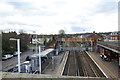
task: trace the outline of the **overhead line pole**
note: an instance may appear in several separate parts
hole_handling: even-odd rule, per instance
[[[37,50],[37,33],[36,36],[36,55],[38,51]]]

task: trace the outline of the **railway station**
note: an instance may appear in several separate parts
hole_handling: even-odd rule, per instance
[[[119,76],[119,52],[119,46],[117,42],[118,41],[104,41],[102,37],[99,35],[94,33],[86,37],[83,35],[79,37],[80,36],[73,36],[73,35],[69,38],[65,38],[54,40],[49,44],[49,46],[42,47],[41,52],[40,49],[40,45],[39,48],[37,48],[39,52],[33,51],[33,54],[27,57],[26,58],[26,62],[22,63],[21,64],[21,73],[32,74],[36,75],[36,74],[40,75],[59,76],[64,76],[78,78],[76,77],[83,78],[91,78],[91,80],[95,78],[97,79],[101,78],[105,79],[112,78],[118,78]],[[15,66],[15,69],[12,69],[7,72],[18,72],[18,67],[16,68]],[[6,73],[5,73],[3,74],[8,74]],[[101,56],[105,56],[103,57]],[[105,57],[106,56],[106,59]]]
[[[0,79],[5,80],[120,80],[120,19],[120,4],[120,0],[62,0],[0,0],[0,20],[1,18],[0,25],[0,51],[1,55],[0,68]]]

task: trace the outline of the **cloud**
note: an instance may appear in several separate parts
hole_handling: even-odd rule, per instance
[[[28,32],[32,30],[37,32],[40,33],[48,33],[46,34],[55,33],[59,33],[57,32],[61,29],[63,29],[67,32],[65,33],[73,33],[78,32],[84,30],[93,32],[94,30],[99,32],[106,31],[116,31],[117,29],[117,16],[117,0],[76,0],[35,0],[37,1],[31,0],[1,0],[0,6],[1,4],[0,11],[0,27],[3,27],[1,29],[11,28],[17,30],[22,28]]]
[[[91,31],[90,30],[88,26],[87,27],[81,26],[77,25],[79,26],[75,25],[77,26],[72,26],[72,31],[74,32],[78,32],[78,33],[87,31]]]
[[[24,2],[9,2],[6,4],[12,5],[15,9],[24,11],[33,9],[37,9],[35,8],[33,8],[35,7],[30,4],[32,3]]]
[[[118,23],[116,22],[118,22],[117,18],[118,16],[116,12],[112,14],[102,14],[104,13],[94,15],[92,18],[94,20],[89,21],[88,23],[92,26],[94,26],[94,30],[98,32],[104,32],[113,31],[117,31],[118,29]]]
[[[97,6],[96,13],[104,13],[108,14],[113,12],[117,12],[118,10],[118,4],[117,6],[118,2],[113,1],[111,0],[112,1],[107,2],[109,1],[103,1],[103,3],[101,3],[98,5]]]

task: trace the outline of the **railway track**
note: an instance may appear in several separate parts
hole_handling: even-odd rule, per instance
[[[73,50],[69,52],[71,53],[68,55],[68,59],[64,70],[63,75],[73,76],[77,76],[90,77],[106,77],[104,75],[96,65],[91,59],[84,51]],[[80,46],[78,44],[74,43],[70,44],[74,46]]]

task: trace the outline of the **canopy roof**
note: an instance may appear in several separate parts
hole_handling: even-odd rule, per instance
[[[50,48],[45,50],[41,52],[40,53],[41,58],[42,57],[46,56],[48,54],[54,50],[55,49]],[[32,57],[34,57],[39,56],[39,54],[33,54]]]

